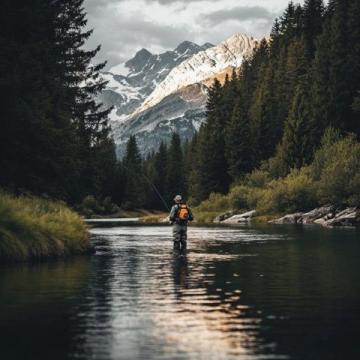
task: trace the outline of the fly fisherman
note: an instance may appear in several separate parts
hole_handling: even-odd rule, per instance
[[[173,226],[173,231],[174,249],[180,251],[185,251],[187,244],[187,226],[188,222],[193,220],[193,216],[191,210],[182,199],[181,195],[176,195],[174,199],[175,203],[172,207],[170,213],[169,217],[170,221]]]

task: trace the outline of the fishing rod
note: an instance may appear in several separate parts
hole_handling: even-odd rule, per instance
[[[146,175],[142,173],[143,177],[147,180],[148,184],[152,187],[161,200],[162,202],[165,206],[168,212],[170,211],[170,209],[165,201],[156,187],[149,179]]]
[[[147,182],[152,188],[158,196],[169,213],[170,209],[166,202],[156,187],[150,180],[142,171],[141,174],[145,179]],[[128,170],[129,170],[129,168],[123,164],[121,165]]]

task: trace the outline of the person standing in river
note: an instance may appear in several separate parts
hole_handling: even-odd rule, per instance
[[[193,215],[191,210],[183,200],[181,195],[176,195],[174,199],[175,204],[172,206],[169,217],[170,221],[173,226],[173,231],[174,249],[180,251],[186,250],[187,244],[187,228],[188,222],[193,220]]]

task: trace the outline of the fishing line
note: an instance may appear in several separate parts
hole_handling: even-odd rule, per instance
[[[165,201],[156,187],[148,178],[145,174],[142,174],[143,176],[152,187],[155,191],[165,206],[168,211],[170,211],[170,209]]]
[[[166,202],[156,187],[150,180],[142,171],[141,174],[145,179],[148,183],[153,189],[159,197],[162,202],[167,210],[168,211],[170,211],[170,208],[168,206]],[[123,165],[122,165],[124,167],[128,170],[130,169],[127,166]]]

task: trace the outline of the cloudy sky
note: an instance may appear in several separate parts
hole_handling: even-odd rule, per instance
[[[282,13],[289,0],[85,0],[85,7],[88,13],[89,27],[94,29],[94,33],[87,45],[89,49],[101,43],[102,48],[97,60],[108,60],[108,67],[127,60],[143,47],[154,53],[175,48],[181,41],[188,40],[201,44],[208,42],[215,44],[238,32],[246,33],[258,37],[268,34],[275,18]]]

